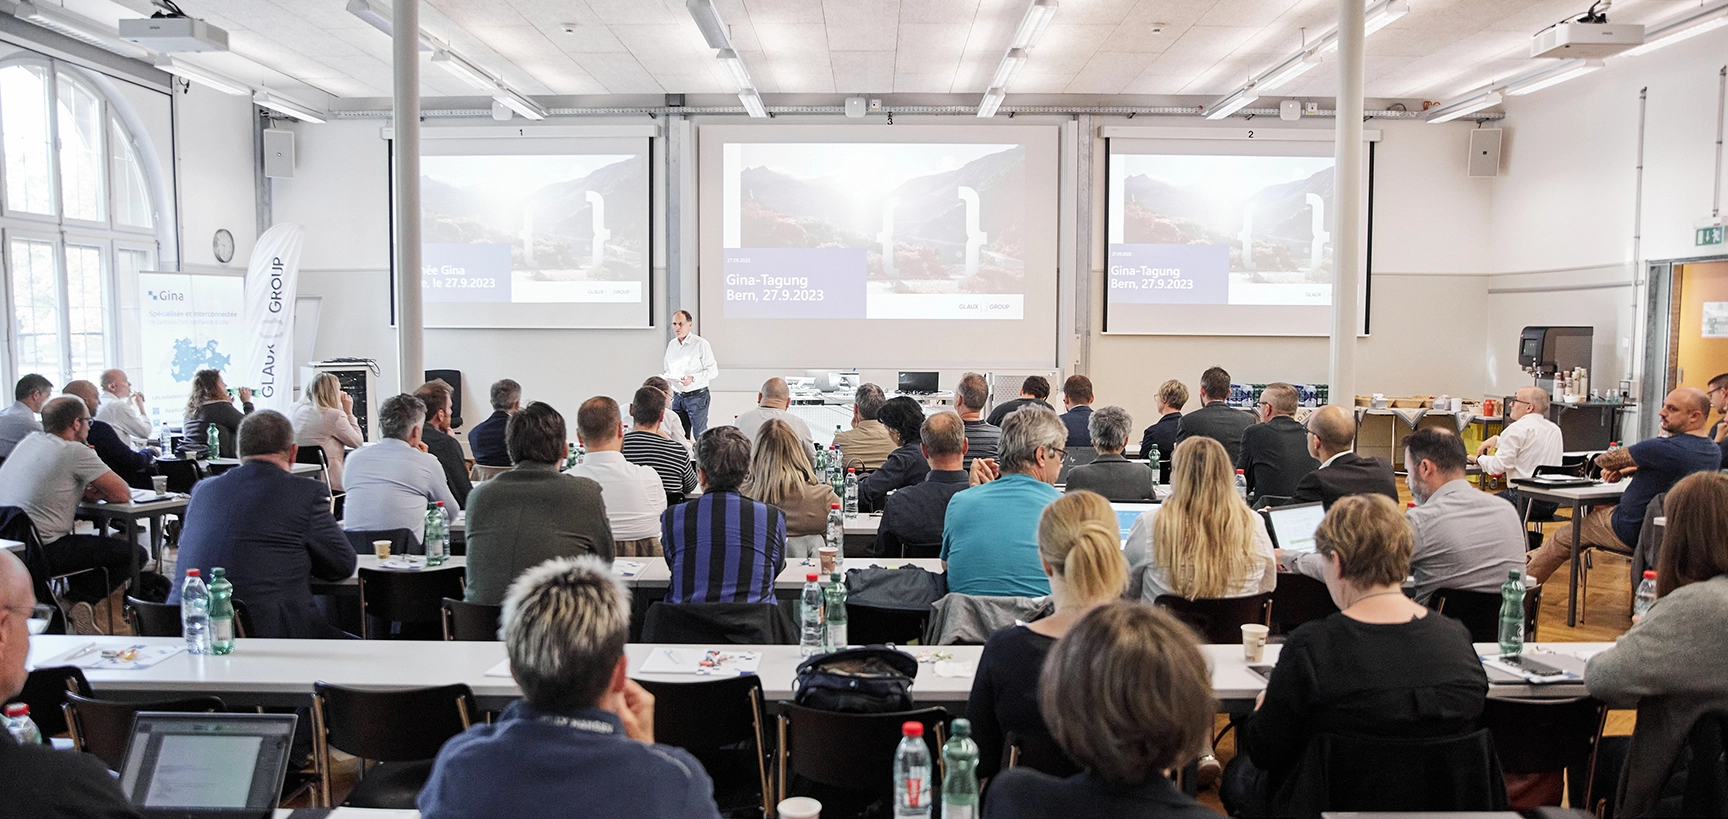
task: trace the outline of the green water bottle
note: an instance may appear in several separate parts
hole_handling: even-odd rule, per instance
[[[941,750],[945,771],[942,783],[942,819],[977,819],[980,789],[976,771],[980,750],[970,736],[971,728],[969,720],[957,717],[951,724],[952,735]]]
[[[232,600],[233,596],[233,584],[225,577],[225,568],[215,566],[212,570],[213,579],[209,586],[210,606],[211,650],[214,655],[226,655],[232,653],[234,647],[235,631],[235,612]]]
[[[1519,571],[1513,569],[1509,574],[1509,579],[1501,586],[1502,604],[1500,612],[1499,639],[1501,656],[1514,656],[1522,654],[1524,621],[1524,600],[1525,588]]]

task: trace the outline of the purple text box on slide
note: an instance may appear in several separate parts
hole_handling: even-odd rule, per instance
[[[866,317],[866,293],[867,263],[865,250],[850,248],[724,248],[724,315],[729,318],[822,318],[861,319]]]
[[[506,244],[461,244],[425,243],[422,247],[422,277],[423,299],[428,302],[510,302],[512,297],[511,270],[511,246]]]
[[[1113,303],[1176,304],[1228,304],[1230,260],[1228,246],[1211,244],[1111,244],[1108,249],[1108,300]]]

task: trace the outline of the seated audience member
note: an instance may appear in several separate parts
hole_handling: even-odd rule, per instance
[[[1231,465],[1239,462],[1242,437],[1246,429],[1254,423],[1254,416],[1248,412],[1229,406],[1226,402],[1229,397],[1231,382],[1229,373],[1220,367],[1211,367],[1202,373],[1200,390],[1202,407],[1179,418],[1176,440],[1178,444],[1194,437],[1209,437],[1224,445]]]
[[[1047,402],[1050,392],[1050,385],[1048,380],[1042,376],[1033,375],[1025,379],[1016,398],[997,405],[986,419],[989,424],[999,427],[1004,426],[1004,419],[1010,414],[1028,405],[1036,405],[1054,412],[1054,407]]]
[[[698,474],[704,491],[698,498],[670,508],[662,515],[662,544],[672,578],[666,601],[676,603],[738,602],[775,603],[775,580],[785,566],[786,519],[776,507],[741,496],[740,489],[750,472],[751,444],[736,427],[720,426],[707,429],[697,441]],[[693,578],[705,578],[699,586]]]
[[[454,410],[452,406],[453,390],[449,384],[440,378],[421,385],[413,395],[426,404],[428,415],[422,427],[422,440],[429,454],[437,458],[444,472],[446,483],[459,505],[465,507],[472,487],[469,470],[461,444],[450,433]]]
[[[1263,517],[1252,511],[1236,492],[1233,473],[1221,443],[1201,436],[1177,445],[1170,497],[1152,511],[1141,515],[1132,527],[1123,552],[1130,565],[1143,574],[1141,599],[1150,602],[1162,595],[1175,595],[1189,600],[1244,597],[1269,592],[1275,588],[1277,563]]]
[[[1181,791],[1163,772],[1179,768],[1205,750],[1216,708],[1206,664],[1191,630],[1168,614],[1154,608],[1118,601],[1099,606],[1081,618],[1049,651],[1048,670],[1039,680],[1038,697],[1044,718],[1059,747],[1084,771],[1063,779],[1021,766],[1003,772],[991,783],[984,819],[1214,819],[1218,815]]]
[[[506,433],[508,456],[516,467],[474,487],[466,520],[467,576],[466,602],[500,605],[510,584],[526,570],[552,558],[593,554],[609,561],[614,557],[615,543],[600,485],[592,479],[560,473],[567,457],[568,441],[565,420],[555,409],[542,402],[532,402],[511,416]]]
[[[878,417],[887,429],[896,448],[878,469],[858,481],[859,507],[861,511],[881,510],[889,492],[923,482],[929,470],[928,464],[921,450],[919,437],[925,416],[923,408],[914,398],[899,396],[885,403]]]
[[[1557,424],[1547,418],[1550,402],[1548,393],[1540,387],[1531,386],[1518,389],[1516,396],[1507,402],[1506,414],[1513,420],[1501,433],[1484,440],[1469,461],[1480,466],[1484,474],[1505,475],[1509,480],[1532,478],[1539,466],[1559,466],[1563,461],[1562,434]],[[1552,514],[1557,506],[1553,501],[1532,501],[1532,517],[1546,517]],[[1498,493],[1523,512],[1525,502],[1513,486]],[[1724,383],[1728,386],[1728,376],[1723,376]],[[1712,402],[1717,392],[1710,392]]]
[[[51,382],[43,376],[32,373],[20,378],[15,387],[15,403],[0,413],[0,459],[9,457],[14,447],[31,433],[42,431],[43,426],[38,417],[45,403],[53,397]]]
[[[1584,679],[1589,693],[1614,708],[1637,708],[1636,725],[1619,779],[1618,798],[1611,816],[1677,815],[1672,794],[1663,793],[1673,765],[1686,745],[1689,732],[1702,715],[1728,710],[1728,654],[1720,650],[1722,624],[1728,621],[1728,543],[1722,536],[1728,529],[1728,475],[1700,471],[1682,479],[1667,493],[1664,505],[1667,519],[1657,563],[1657,602],[1612,647],[1590,659]]]
[[[1318,550],[1327,562],[1326,584],[1340,612],[1300,626],[1288,636],[1257,709],[1238,727],[1238,752],[1225,773],[1220,795],[1232,815],[1281,815],[1277,806],[1267,804],[1303,759],[1309,740],[1318,734],[1405,739],[1454,737],[1474,730],[1488,691],[1488,680],[1464,624],[1414,603],[1400,589],[1410,567],[1413,536],[1394,502],[1378,495],[1344,497],[1330,509],[1315,536]]]
[[[506,428],[510,417],[521,408],[521,385],[512,379],[504,378],[490,385],[489,398],[493,411],[491,415],[473,427],[468,434],[470,450],[476,464],[490,466],[511,467],[506,442]]]
[[[1320,462],[1309,453],[1307,430],[1293,418],[1300,402],[1297,390],[1290,384],[1279,382],[1265,386],[1258,405],[1261,422],[1244,429],[1236,468],[1244,471],[1251,506],[1260,506],[1260,498],[1268,496],[1292,497],[1300,479],[1318,468]]]
[[[662,414],[658,427],[658,433],[686,448],[687,452],[693,448],[693,443],[687,434],[681,417],[667,409]],[[674,392],[669,381],[661,376],[651,376],[644,380],[642,386],[655,388],[665,395],[668,406],[674,399]],[[632,418],[632,429],[637,426]]]
[[[1629,475],[1631,479],[1617,505],[1589,510],[1582,522],[1581,544],[1631,554],[1635,545],[1651,498],[1670,489],[1678,480],[1694,472],[1719,470],[1722,452],[1704,433],[1710,400],[1697,388],[1683,387],[1668,393],[1659,412],[1661,430],[1667,434],[1603,453],[1595,458],[1605,481],[1616,482]],[[1571,522],[1550,534],[1540,548],[1529,554],[1527,575],[1542,584],[1557,568],[1571,559],[1573,537],[1578,537],[1578,522]]]
[[[769,419],[760,428],[752,456],[750,472],[742,488],[743,496],[776,507],[785,517],[788,558],[803,558],[814,555],[816,546],[802,547],[809,541],[792,539],[812,536],[825,541],[828,516],[833,504],[841,502],[831,487],[816,478],[806,449],[789,426],[777,419]]]
[[[318,447],[323,451],[328,473],[330,492],[342,492],[342,470],[347,449],[361,447],[364,441],[358,422],[353,413],[353,397],[340,389],[340,380],[333,373],[325,372],[315,376],[307,391],[306,397],[292,406],[290,417],[294,430],[296,447]]]
[[[1094,607],[1120,598],[1127,581],[1127,566],[1120,553],[1116,515],[1103,497],[1091,492],[1070,493],[1047,505],[1040,517],[1037,536],[1041,567],[1050,585],[1056,613],[1031,623],[1004,629],[991,636],[979,660],[966,710],[980,751],[978,776],[990,777],[998,771],[1007,734],[1049,738],[1038,700],[1040,674],[1053,644],[1067,634],[1077,621]]]
[[[1723,373],[1713,378],[1708,384],[1707,395],[1710,401],[1712,410],[1724,416],[1709,428],[1707,436],[1718,444],[1724,453],[1723,468],[1728,469],[1728,422],[1728,384],[1728,373]]]
[[[1110,501],[1125,502],[1149,501],[1154,499],[1153,473],[1147,463],[1127,460],[1122,454],[1131,430],[1132,418],[1122,407],[1106,406],[1090,414],[1088,425],[1089,437],[1098,454],[1092,463],[1072,468],[1066,480],[1065,491],[1089,490],[1101,494]]]
[[[1140,444],[1139,455],[1141,459],[1150,460],[1152,447],[1157,447],[1160,464],[1159,481],[1168,483],[1170,465],[1182,414],[1181,410],[1189,398],[1188,389],[1180,382],[1173,379],[1165,382],[1160,386],[1157,397],[1158,420],[1143,431]]]
[[[253,411],[250,387],[240,387],[237,392],[244,411],[236,409],[220,371],[215,369],[203,369],[195,373],[184,414],[182,449],[196,453],[203,452],[207,458],[235,458],[238,428],[243,416]],[[208,431],[213,424],[219,431],[219,444],[216,452],[208,451]]]
[[[768,420],[774,419],[783,421],[792,429],[804,446],[813,452],[812,435],[806,422],[786,411],[790,404],[789,387],[783,378],[769,378],[763,385],[758,395],[758,406],[739,415],[735,424],[754,447],[760,427]]]
[[[968,445],[959,416],[951,412],[940,412],[926,417],[920,429],[920,446],[929,469],[923,482],[897,490],[886,499],[874,547],[875,555],[885,557],[932,557],[939,553],[947,507],[952,496],[970,487],[969,477],[962,464]]]
[[[347,636],[330,624],[315,602],[309,586],[311,580],[341,581],[354,575],[358,558],[331,511],[329,489],[321,482],[291,474],[298,448],[290,421],[278,412],[267,410],[252,413],[242,422],[237,443],[242,465],[195,484],[184,518],[175,567],[179,575],[194,567],[210,578],[212,567],[224,566],[236,599],[245,602],[251,616],[252,638],[339,638]],[[180,585],[176,583],[167,602],[179,603]]]
[[[1353,450],[1357,427],[1354,415],[1344,408],[1329,405],[1318,408],[1307,420],[1310,453],[1320,462],[1320,466],[1298,480],[1291,504],[1322,502],[1327,510],[1340,498],[1355,494],[1381,494],[1397,503],[1399,497],[1392,466],[1381,458],[1358,456]]]
[[[1063,402],[1067,411],[1060,416],[1069,432],[1065,447],[1087,447],[1092,446],[1088,423],[1093,412],[1091,405],[1094,399],[1092,383],[1088,377],[1081,375],[1074,375],[1065,380],[1063,387]]]
[[[385,400],[379,409],[380,440],[347,455],[345,474],[344,529],[366,531],[409,530],[417,541],[423,540],[427,504],[441,502],[452,517],[462,508],[451,493],[438,460],[426,452],[421,437],[425,415],[425,404],[411,395],[401,394]],[[471,527],[468,541],[472,543]]]
[[[127,442],[128,437],[117,431],[109,423],[92,419],[86,441],[102,461],[132,488],[152,489],[151,477],[155,472],[155,450],[133,450]],[[77,380],[67,384],[63,390],[64,394],[81,398],[93,414],[100,405],[96,386],[89,381]]]
[[[982,413],[989,396],[988,382],[979,373],[965,373],[955,390],[955,408],[964,422],[967,447],[963,468],[969,470],[974,458],[994,458],[1001,433],[1000,427],[991,424],[983,419]]]
[[[855,393],[854,414],[851,429],[835,434],[834,444],[840,448],[843,465],[863,471],[878,469],[896,447],[887,430],[879,420],[878,415],[886,400],[881,386],[865,382]]]
[[[578,439],[585,449],[583,460],[568,471],[569,475],[590,479],[600,486],[606,518],[611,530],[615,557],[661,557],[659,518],[668,505],[658,472],[649,467],[631,463],[623,455],[622,422],[617,402],[609,397],[599,396],[587,400],[579,408],[577,418]]]
[[[91,416],[84,400],[70,395],[51,399],[42,406],[43,431],[33,433],[20,442],[0,468],[0,506],[17,507],[27,514],[43,544],[44,568],[58,576],[86,569],[102,569],[106,572],[85,572],[69,578],[67,617],[80,634],[96,633],[94,603],[118,604],[108,599],[111,593],[125,586],[131,578],[133,563],[142,566],[150,559],[145,551],[124,541],[92,534],[74,534],[76,509],[82,500],[99,500],[115,503],[130,502],[130,491],[123,479],[112,471],[86,443]]]
[[[686,495],[695,491],[697,486],[695,470],[690,459],[690,451],[663,434],[667,397],[663,391],[651,386],[645,386],[636,390],[629,407],[633,428],[623,436],[622,453],[627,462],[652,468],[659,477],[669,505],[682,501]]]
[[[0,810],[5,816],[35,819],[141,819],[141,813],[131,805],[114,776],[93,755],[59,750],[47,744],[20,745],[9,732],[0,731],[0,781],[12,783],[7,790],[5,808]],[[0,702],[8,702],[22,693],[28,678],[27,662],[30,646],[30,629],[27,623],[37,602],[30,574],[20,559],[6,550],[0,550]]]
[[[1035,406],[1011,413],[1005,421],[997,460],[974,460],[971,480],[983,482],[956,494],[949,501],[944,522],[941,557],[945,565],[949,592],[979,596],[1010,596],[1039,597],[1050,593],[1049,581],[1041,569],[1037,538],[1040,515],[1045,507],[1062,495],[1053,486],[1060,473],[1067,430],[1055,413]]]
[[[462,819],[485,816],[537,819],[572,815],[666,819],[718,817],[710,779],[699,762],[682,749],[654,744],[654,697],[630,679],[625,651],[631,613],[629,595],[601,559],[588,557],[551,560],[528,569],[509,589],[502,618],[503,636],[512,674],[524,696],[508,706],[496,722],[476,725],[443,745],[416,803],[424,819]]]
[[[107,423],[127,439],[127,443],[150,440],[153,433],[153,425],[146,415],[143,395],[132,390],[127,373],[120,369],[111,369],[103,372],[100,377],[101,396],[95,419]]]

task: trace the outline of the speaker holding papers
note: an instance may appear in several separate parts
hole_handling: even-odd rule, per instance
[[[1314,534],[1325,516],[1324,504],[1318,502],[1289,506],[1275,507],[1261,512],[1267,517],[1270,533],[1277,548],[1294,552],[1314,552],[1316,548]]]
[[[151,819],[267,819],[274,814],[287,769],[296,717],[292,715],[246,714],[193,714],[146,712],[137,714],[119,782],[130,801]]]

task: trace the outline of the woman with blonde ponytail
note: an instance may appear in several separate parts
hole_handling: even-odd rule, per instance
[[[1276,584],[1276,558],[1262,518],[1251,510],[1235,489],[1233,466],[1223,445],[1208,437],[1194,437],[1180,443],[1175,449],[1171,483],[1172,495],[1153,511],[1141,516],[1135,523],[1123,548],[1127,561],[1143,574],[1141,599],[1149,602],[1164,594],[1191,599],[1244,597],[1272,591]]]
[[[1042,741],[1047,747],[1055,748],[1038,704],[1040,671],[1053,645],[1091,609],[1121,597],[1127,584],[1128,566],[1121,553],[1117,517],[1105,498],[1088,490],[1065,494],[1045,508],[1040,518],[1037,535],[1040,561],[1051,588],[1056,613],[1032,623],[1001,630],[990,638],[979,660],[967,711],[980,752],[978,775],[987,778],[999,769],[1006,736],[1010,732]]]

